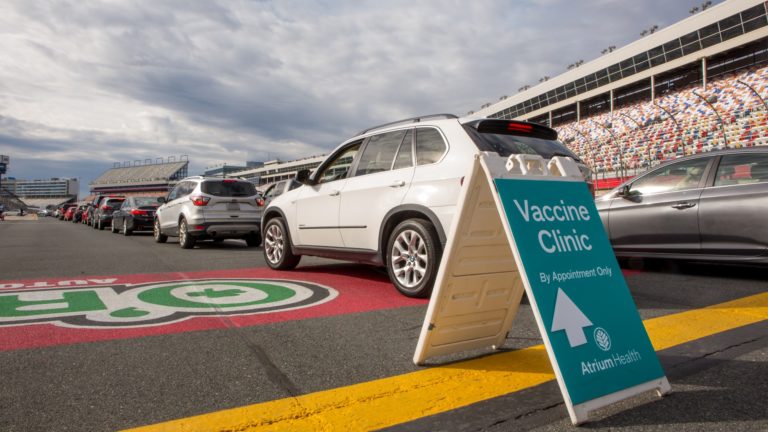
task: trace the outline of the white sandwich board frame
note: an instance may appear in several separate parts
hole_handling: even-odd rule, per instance
[[[586,422],[591,411],[650,390],[656,390],[660,396],[672,390],[665,376],[642,383],[574,405],[553,349],[547,325],[543,321],[529,278],[493,179],[526,179],[530,180],[584,182],[576,163],[571,158],[553,157],[547,164],[540,156],[514,155],[507,159],[492,153],[482,153],[476,159],[462,189],[455,216],[447,237],[447,242],[413,360],[416,364],[421,365],[431,358],[482,348],[498,348],[504,343],[518,310],[523,293],[526,292],[572,422],[576,425]]]

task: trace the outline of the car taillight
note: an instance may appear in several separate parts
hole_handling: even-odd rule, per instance
[[[104,205],[100,208],[104,211],[111,211],[112,209],[112,207],[105,205]]]
[[[263,198],[259,197],[260,198],[256,198],[256,202],[257,206],[261,207],[265,205],[265,200]]]
[[[202,196],[193,196],[195,197],[190,197],[190,199],[196,207],[197,206],[205,206],[209,203],[210,199],[210,197]]]
[[[130,213],[135,216],[147,216],[149,215],[147,211],[138,209],[132,209]]]

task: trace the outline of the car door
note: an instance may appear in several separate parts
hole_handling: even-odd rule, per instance
[[[411,130],[399,130],[371,136],[366,141],[353,173],[341,193],[340,200],[339,227],[345,248],[372,250],[378,250],[379,229],[386,214],[402,202],[410,186],[414,171],[413,134]]]
[[[768,223],[766,223],[766,209],[768,209],[768,152],[749,152],[738,154],[725,154],[720,157],[711,187],[706,188],[701,195],[699,217],[703,253],[728,256],[759,256],[768,254]]]
[[[179,182],[172,190],[167,197],[167,201],[165,205],[160,208],[157,213],[159,219],[163,230],[175,231],[177,229],[178,221],[181,209],[182,199],[186,197],[192,189],[189,186],[189,182]]]
[[[343,243],[339,229],[339,215],[340,195],[347,182],[347,178],[361,145],[361,141],[357,141],[341,148],[322,165],[318,168],[318,172],[313,177],[313,184],[304,187],[296,200],[296,244],[304,246],[311,246],[337,248],[343,247]]]
[[[612,199],[608,221],[608,230],[615,252],[686,253],[700,253],[701,245],[698,223],[699,200],[705,180],[707,170],[713,159],[712,157],[699,157],[662,166],[632,182],[622,195]]]

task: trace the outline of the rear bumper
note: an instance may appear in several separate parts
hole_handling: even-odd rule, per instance
[[[260,221],[255,221],[251,222],[208,222],[188,224],[189,234],[196,237],[219,238],[229,238],[244,237],[260,233]]]

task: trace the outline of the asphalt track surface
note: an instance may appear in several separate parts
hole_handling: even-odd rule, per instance
[[[126,237],[48,218],[38,221],[0,221],[0,294],[29,289],[112,287],[122,288],[175,281],[284,278],[330,286],[339,295],[318,305],[272,313],[219,316],[192,316],[158,325],[129,328],[79,328],[51,322],[0,327],[0,431],[90,431],[117,430],[147,426],[147,430],[286,430],[313,429],[340,430],[381,429],[400,431],[444,430],[448,431],[573,430],[556,383],[550,380],[467,404],[452,404],[451,399],[476,392],[471,383],[437,399],[441,409],[418,416],[404,414],[424,401],[398,399],[398,391],[377,393],[381,405],[357,397],[358,386],[383,387],[431,374],[449,373],[534,351],[541,343],[530,309],[524,304],[500,353],[484,351],[446,358],[427,367],[416,367],[411,361],[426,307],[425,301],[406,299],[396,293],[380,270],[365,266],[306,258],[295,272],[273,272],[265,269],[260,248],[248,248],[240,241],[201,245],[193,250],[181,250],[173,240],[160,246],[147,233]],[[678,330],[675,319],[717,329],[705,336],[670,344],[657,352],[674,391],[661,399],[650,393],[599,411],[582,429],[647,431],[768,430],[768,327],[764,297],[768,289],[765,269],[700,265],[673,266],[655,262],[640,271],[626,270],[626,279],[652,338]],[[233,416],[273,409],[283,401],[314,400],[318,397],[346,397],[346,420],[333,422],[259,424],[257,420]],[[727,322],[734,307],[721,306],[724,302],[759,298],[742,317],[752,315],[751,321]],[[546,374],[549,366],[539,361],[526,375]],[[504,364],[500,373],[521,374],[514,364]],[[476,381],[498,370],[480,370]]]

